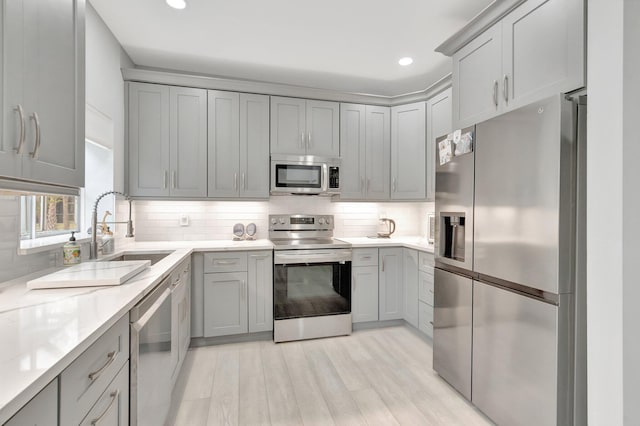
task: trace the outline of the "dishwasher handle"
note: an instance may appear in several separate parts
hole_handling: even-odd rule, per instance
[[[139,319],[131,324],[134,330],[138,332],[148,323],[153,316],[160,308],[167,298],[171,296],[171,288],[166,288],[160,296],[155,301],[143,314]]]

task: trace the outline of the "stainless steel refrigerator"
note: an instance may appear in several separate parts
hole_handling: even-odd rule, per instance
[[[568,425],[574,423],[575,407],[585,395],[580,376],[586,360],[575,354],[585,346],[577,319],[584,311],[584,283],[579,273],[584,264],[578,250],[584,203],[580,190],[583,183],[584,115],[580,100],[558,95],[504,114],[462,131],[472,136],[472,151],[449,157],[436,167],[436,256],[434,316],[434,369],[498,425]],[[437,149],[436,159],[447,154],[448,144]]]

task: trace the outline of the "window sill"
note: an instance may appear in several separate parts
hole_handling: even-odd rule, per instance
[[[21,240],[18,250],[18,255],[25,255],[49,251],[62,247],[63,245],[67,243],[70,237],[70,233],[55,236],[38,238],[33,240]],[[84,238],[76,238],[77,243],[89,242],[91,237],[86,237]]]

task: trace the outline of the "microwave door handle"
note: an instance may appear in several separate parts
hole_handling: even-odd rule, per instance
[[[322,188],[322,192],[328,192],[329,176],[328,170],[328,166],[325,162],[322,165],[322,174],[323,176],[321,184]]]

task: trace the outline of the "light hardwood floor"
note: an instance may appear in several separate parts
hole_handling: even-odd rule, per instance
[[[358,331],[349,336],[278,344],[263,341],[194,348],[189,351],[175,389],[168,425],[192,426],[219,425],[342,425],[487,425],[492,424],[432,370],[432,348],[430,342],[405,325],[372,330]]]

